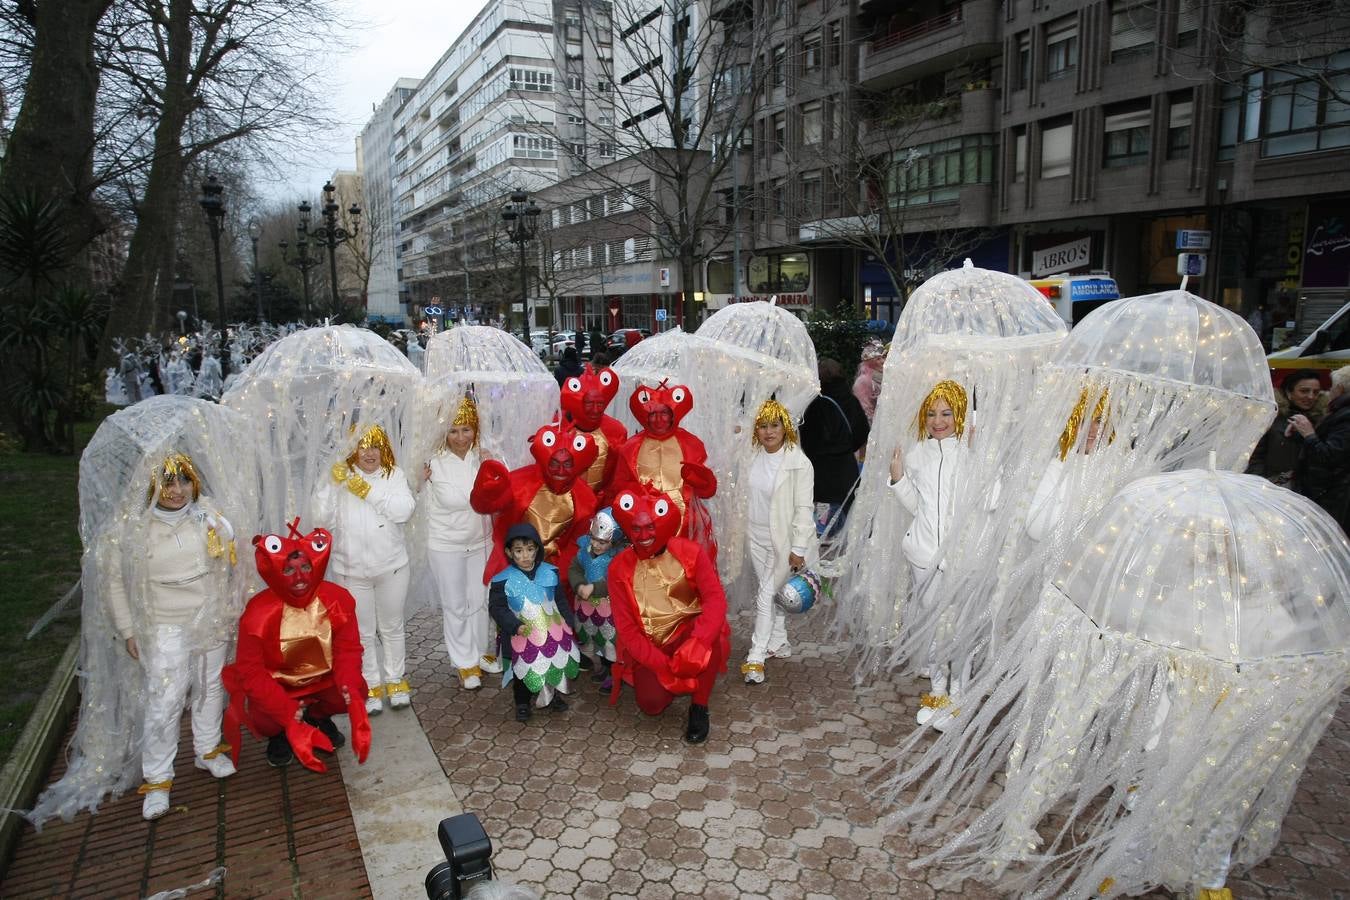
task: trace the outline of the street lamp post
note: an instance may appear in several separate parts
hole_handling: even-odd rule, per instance
[[[310,252],[313,245],[309,239],[308,218],[311,208],[307,201],[299,204],[298,209],[301,214],[301,222],[297,224],[296,257],[292,258],[289,251],[290,245],[287,241],[280,241],[279,246],[282,251],[284,262],[300,271],[302,278],[302,293],[304,305],[304,315],[307,320],[312,314],[309,275],[310,270],[321,264],[320,258]]]
[[[202,192],[199,202],[207,217],[213,247],[217,292],[217,311],[219,319],[220,339],[220,360],[222,377],[229,373],[225,303],[222,263],[220,248],[220,236],[225,207],[222,197],[223,186],[214,175],[209,175],[201,186]]]
[[[310,229],[308,215],[310,209],[307,203],[301,206],[303,215],[301,225],[308,235],[312,236],[319,245],[327,247],[330,271],[330,281],[332,310],[335,314],[340,307],[336,263],[336,248],[354,239],[359,231],[360,206],[354,203],[348,208],[348,213],[351,218],[352,227],[349,231],[339,223],[337,217],[341,207],[336,200],[336,188],[330,180],[322,188],[324,199],[321,213],[323,224]]]
[[[541,210],[522,188],[517,188],[511,195],[501,214],[503,227],[506,238],[517,245],[522,307],[521,336],[525,344],[532,348],[531,337],[529,331],[529,304],[525,250],[525,245],[536,237]]]
[[[264,321],[263,299],[258,257],[258,245],[261,228],[255,219],[249,226],[249,232],[252,249],[253,273],[255,296],[257,307],[257,318],[259,323]]]

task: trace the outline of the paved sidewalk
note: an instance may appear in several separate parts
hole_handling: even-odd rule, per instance
[[[991,898],[997,895],[975,884],[939,891],[940,872],[909,870],[905,863],[919,855],[903,835],[875,829],[879,811],[864,794],[862,777],[883,750],[911,729],[920,684],[887,678],[856,689],[839,648],[803,640],[812,620],[791,623],[794,657],[769,662],[767,684],[747,687],[733,671],[745,652],[750,620],[744,616],[733,619],[733,667],[712,697],[712,738],[700,749],[681,743],[687,704],[680,700],[659,719],[640,715],[627,691],[616,709],[585,679],[568,713],[537,712],[530,724],[515,723],[509,695],[491,686],[475,693],[459,690],[441,643],[438,614],[421,613],[409,625],[409,660],[418,714],[464,809],[478,813],[493,840],[497,873],[532,887],[546,897],[728,898]],[[1350,896],[1350,805],[1350,715],[1343,709],[1310,763],[1274,855],[1246,877],[1229,882],[1237,899],[1278,898],[1317,900]]]

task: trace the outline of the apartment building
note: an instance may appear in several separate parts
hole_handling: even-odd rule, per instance
[[[1298,22],[1248,22],[1245,42],[1268,47],[1281,26],[1284,50],[1246,58],[1219,77],[1236,42],[1216,37],[1232,12],[1209,0],[965,0],[756,0],[756,14],[772,21],[776,36],[753,60],[768,76],[756,101],[754,138],[735,174],[743,187],[721,184],[738,203],[740,279],[728,271],[728,245],[721,246],[707,271],[714,304],[772,294],[800,309],[847,300],[861,302],[872,317],[893,319],[901,306],[896,278],[910,286],[967,255],[980,265],[1030,276],[1109,269],[1127,294],[1176,287],[1177,231],[1209,232],[1214,265],[1202,283],[1206,295],[1240,310],[1297,294],[1331,305],[1350,289],[1350,251],[1328,237],[1350,207],[1350,58],[1343,15],[1331,5],[1310,2]]]
[[[400,283],[396,241],[394,155],[392,151],[395,113],[419,86],[419,78],[402,78],[397,80],[383,100],[372,108],[372,114],[357,140],[357,170],[362,179],[364,197],[362,223],[368,237],[364,243],[369,249],[369,272],[366,292],[368,317],[373,320],[400,325],[407,323],[407,311],[400,303]]]

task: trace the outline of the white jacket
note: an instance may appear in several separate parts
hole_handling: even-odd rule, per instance
[[[340,574],[366,578],[379,577],[407,564],[409,560],[403,526],[412,517],[415,501],[402,470],[396,465],[386,478],[380,470],[368,475],[358,469],[351,470],[369,483],[370,490],[365,499],[356,496],[344,484],[335,484],[329,476],[316,492],[313,506],[314,526],[328,528],[333,533],[333,546],[330,561],[333,570]]]
[[[788,555],[795,552],[811,561],[814,557],[817,544],[814,517],[814,470],[810,461],[796,444],[785,444],[779,452],[784,455],[776,475],[771,496],[769,525],[775,565],[774,580],[780,584],[787,579],[789,566]],[[763,448],[755,448],[754,455],[763,454]]]
[[[900,480],[890,484],[903,506],[915,517],[902,541],[902,550],[911,565],[923,569],[932,565],[955,516],[955,498],[958,479],[964,479],[971,452],[964,440],[953,435],[941,440],[927,439],[910,447],[903,456],[904,472]]]
[[[481,549],[488,544],[490,537],[490,517],[481,515],[472,509],[469,499],[482,459],[479,449],[473,448],[468,451],[463,459],[448,451],[433,456],[428,464],[431,470],[431,477],[422,488],[427,516],[427,545],[430,550],[452,552],[466,552]]]

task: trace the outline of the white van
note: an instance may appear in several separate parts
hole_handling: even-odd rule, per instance
[[[1290,371],[1300,369],[1311,369],[1326,373],[1333,369],[1350,364],[1350,303],[1346,303],[1298,345],[1269,354],[1268,359],[1274,384],[1279,387],[1284,378]],[[1323,377],[1324,387],[1329,383],[1329,378]]]
[[[1030,284],[1043,294],[1054,306],[1058,315],[1071,327],[1095,308],[1120,298],[1117,282],[1106,272],[1095,272],[1088,275],[1059,275],[1030,280]]]

